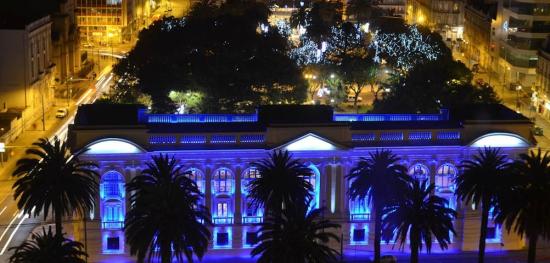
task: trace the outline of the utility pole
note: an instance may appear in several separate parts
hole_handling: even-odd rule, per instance
[[[42,123],[43,129],[41,130],[45,131],[45,114],[44,97],[44,89],[46,84],[46,80],[43,75],[42,80],[42,84],[41,86],[42,88],[40,92],[41,96],[41,100],[42,116]]]

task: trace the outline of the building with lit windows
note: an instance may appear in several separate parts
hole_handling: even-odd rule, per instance
[[[212,230],[211,249],[231,249],[237,252],[255,245],[257,224],[262,222],[262,212],[251,209],[245,184],[261,175],[253,164],[265,158],[274,150],[288,150],[314,172],[309,181],[315,188],[313,206],[326,208],[323,216],[339,223],[345,249],[363,248],[372,250],[373,234],[370,208],[366,200],[349,200],[347,193],[350,184],[345,177],[361,158],[378,149],[389,149],[402,158],[400,163],[408,168],[410,175],[418,179],[428,180],[436,185],[435,194],[446,198],[459,215],[455,222],[457,233],[453,238],[450,251],[476,251],[479,233],[480,210],[456,200],[454,179],[460,172],[459,164],[474,155],[480,147],[501,147],[510,160],[531,147],[531,121],[501,105],[468,107],[468,111],[452,112],[444,110],[436,114],[336,114],[330,106],[263,106],[255,114],[200,114],[194,115],[150,114],[143,108],[133,105],[84,105],[79,108],[74,124],[69,128],[69,143],[74,151],[85,151],[81,158],[99,164],[97,171],[101,176],[101,193],[95,210],[91,214],[92,224],[87,227],[95,232],[102,251],[89,251],[90,255],[123,254],[129,251],[124,246],[123,224],[125,213],[131,205],[123,185],[145,169],[145,164],[151,157],[162,153],[174,156],[195,181],[205,196],[204,202],[211,212],[214,225]],[[524,247],[524,242],[520,237],[503,232],[499,226],[491,222],[488,232],[488,250],[517,249]],[[393,244],[383,243],[383,249],[391,250]]]
[[[495,72],[500,72],[501,81],[505,84],[512,83],[519,83],[524,87],[534,88],[536,81],[537,53],[539,49],[543,47],[543,43],[550,31],[550,0],[535,1],[525,0],[515,0],[511,1],[498,1],[497,17],[493,24],[495,31],[495,37],[499,55],[499,60],[496,66]]]
[[[80,29],[80,40],[89,43],[96,43],[108,45],[114,43],[119,43],[130,38],[142,27],[148,23],[153,6],[155,6],[157,1],[141,0],[75,0],[76,4],[75,15],[76,13],[77,23]]]
[[[453,40],[463,39],[464,21],[464,2],[459,0],[413,0],[408,1],[406,13],[407,13],[407,22],[411,24],[418,24],[426,26],[440,33],[444,39]]]
[[[4,123],[0,124],[0,133],[2,142],[10,142],[37,120],[53,105],[54,91],[54,72],[56,67],[52,60],[52,23],[49,15],[39,17],[13,14],[0,22],[0,119],[16,117],[17,121],[10,121],[11,125],[4,126]]]

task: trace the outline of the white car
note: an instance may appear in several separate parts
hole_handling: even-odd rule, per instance
[[[85,48],[92,48],[95,46],[93,44],[89,43],[84,43],[83,46]]]
[[[61,108],[56,111],[56,118],[63,118],[67,116],[68,114],[68,110],[65,108]]]

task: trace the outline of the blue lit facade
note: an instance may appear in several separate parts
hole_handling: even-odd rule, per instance
[[[373,239],[371,209],[365,200],[348,200],[347,193],[350,183],[344,178],[361,158],[378,149],[389,149],[402,158],[400,163],[407,167],[410,175],[420,180],[428,180],[436,185],[435,193],[449,200],[449,206],[458,210],[460,216],[454,221],[457,232],[450,247],[451,250],[476,250],[481,212],[456,200],[454,179],[459,172],[459,163],[475,154],[479,145],[501,147],[511,159],[530,148],[530,122],[519,117],[502,120],[483,120],[453,119],[446,110],[438,114],[335,114],[313,110],[313,115],[296,117],[286,122],[260,110],[257,114],[233,115],[171,115],[147,114],[142,111],[135,113],[135,125],[112,125],[78,122],[70,128],[70,141],[75,149],[90,149],[81,157],[99,164],[99,172],[102,176],[100,196],[95,217],[101,224],[104,253],[127,253],[123,246],[116,247],[114,237],[123,244],[122,226],[123,216],[129,205],[123,184],[140,173],[152,156],[162,153],[174,156],[195,181],[205,196],[204,203],[210,210],[214,223],[211,249],[245,249],[254,246],[258,225],[263,219],[263,210],[251,207],[246,188],[249,181],[261,176],[253,163],[265,158],[274,149],[288,150],[315,173],[310,179],[315,188],[313,207],[325,207],[324,217],[340,223],[346,250],[360,245],[372,250]],[[501,233],[501,229],[491,222],[488,240],[488,249],[517,249],[523,247],[524,242],[520,237]],[[393,244],[387,243],[383,249],[392,249]],[[108,152],[110,142],[117,147]],[[85,111],[78,114],[91,114]]]

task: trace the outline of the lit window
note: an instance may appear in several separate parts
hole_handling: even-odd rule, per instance
[[[320,173],[318,169],[314,164],[310,164],[307,168],[311,169],[311,175],[303,178],[310,183],[312,185],[313,189],[313,199],[310,205],[310,208],[319,208],[319,195],[320,187],[318,179],[320,177]]]
[[[410,174],[409,175],[418,180],[429,180],[429,169],[425,165],[418,163],[410,167],[408,173]]]
[[[354,200],[349,200],[350,218],[351,221],[366,221],[370,219],[370,209],[368,205],[366,197],[362,199]]]
[[[439,192],[454,192],[454,180],[457,174],[457,170],[456,167],[451,164],[443,164],[443,165],[439,167],[436,174],[435,179],[436,190]]]
[[[191,168],[186,171],[186,177],[187,177],[192,180],[196,183],[199,190],[203,193],[205,192],[205,183],[203,173],[199,170],[195,168]]]
[[[214,193],[231,193],[233,189],[233,178],[231,173],[229,169],[225,168],[221,168],[221,169],[216,170],[213,177],[213,181]]]
[[[226,202],[219,202],[217,205],[217,212],[216,216],[219,217],[227,217],[228,215],[228,203]]]
[[[100,189],[100,193],[102,209],[102,228],[107,229],[118,229],[123,228],[124,218],[124,195],[124,180],[123,175],[115,171],[110,171],[105,174],[102,177]]]
[[[260,174],[258,169],[254,167],[250,167],[243,172],[243,174],[241,182],[241,191],[243,194],[247,194],[248,192],[248,186],[249,182],[260,177]]]

